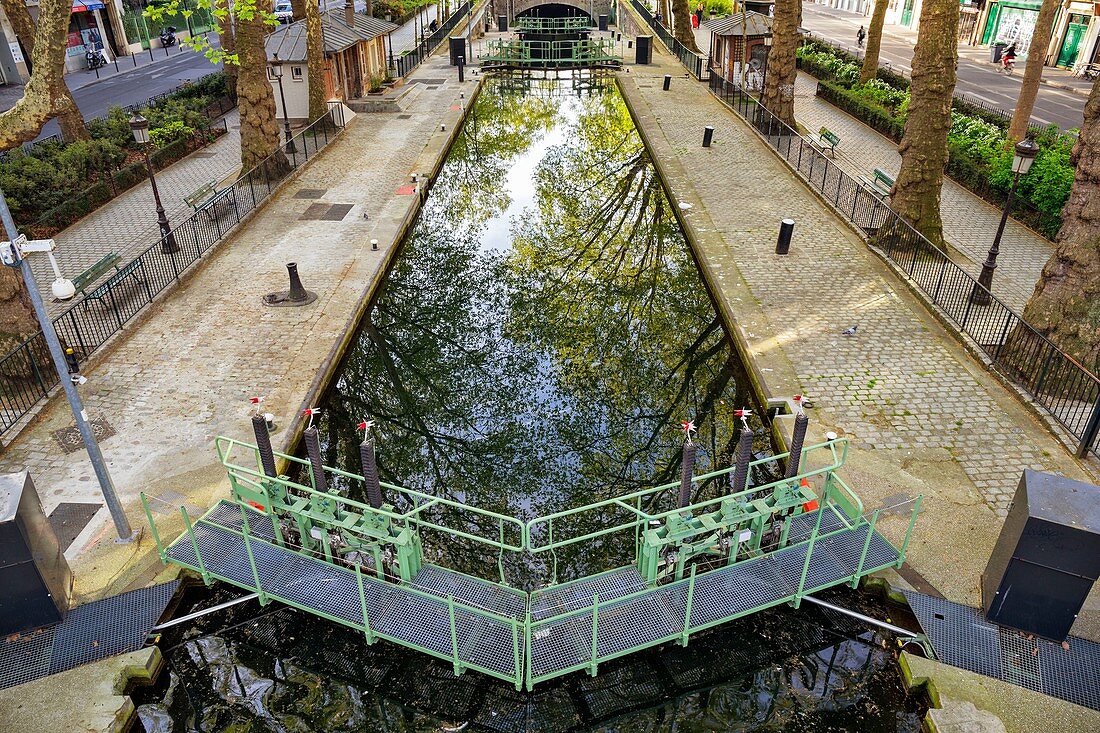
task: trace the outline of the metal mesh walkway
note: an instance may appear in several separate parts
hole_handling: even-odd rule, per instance
[[[602,662],[688,635],[899,562],[900,553],[864,521],[853,523],[840,511],[827,504],[815,535],[816,511],[794,517],[788,539],[797,544],[651,588],[633,565],[525,594],[520,590],[425,563],[410,582],[396,583],[277,544],[270,516],[223,501],[165,549],[165,559],[362,631],[454,662],[455,670],[476,669],[520,685],[525,679],[528,685],[574,670],[594,669]],[[248,541],[242,532],[244,515],[248,517]]]
[[[419,591],[363,575],[363,599],[358,590],[359,579],[354,571],[265,541],[250,535],[250,549],[255,562],[255,574],[250,566],[244,536],[212,520],[232,518],[234,514],[221,505],[193,525],[194,544],[186,533],[166,550],[170,560],[241,587],[260,591],[277,600],[365,631],[368,623],[373,634],[450,659],[456,650],[460,662],[514,680],[518,642],[513,624],[477,612],[484,602],[495,603],[515,613],[517,600],[526,610],[522,594],[505,592],[492,596],[480,585],[489,583],[435,566],[426,566],[420,573],[434,588]],[[458,603],[468,602],[468,606],[455,605],[456,638],[452,641],[449,603],[438,596],[441,588],[447,588],[446,596],[454,595]],[[454,590],[474,590],[472,599],[460,598]],[[365,603],[367,621],[362,612]]]
[[[985,620],[979,610],[914,591],[903,591],[938,659],[948,664],[998,679],[1100,711],[1100,644],[1082,638],[1070,637],[1068,650],[1055,643],[1035,637],[1029,639],[1021,632],[1000,627]]]

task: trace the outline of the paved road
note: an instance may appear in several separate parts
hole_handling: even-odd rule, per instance
[[[989,49],[962,45],[959,49],[959,80],[955,90],[1010,112],[1015,108],[1023,71],[1023,64],[1018,64],[1015,75],[1006,76],[998,72],[988,61]],[[868,22],[868,18],[855,13],[805,2],[803,6],[803,27],[818,35],[850,47],[855,46],[856,28]],[[1085,98],[1072,92],[1044,85],[1040,89],[1032,117],[1033,121],[1042,124],[1057,124],[1063,128],[1078,127],[1082,124]],[[888,25],[884,29],[880,59],[906,75],[910,74],[915,36],[909,29]],[[1044,69],[1044,78],[1084,89],[1090,85],[1060,69]]]
[[[110,106],[124,106],[142,101],[221,68],[214,65],[202,55],[189,49],[170,48],[167,57],[163,49],[154,49],[152,59],[147,51],[132,57],[121,57],[118,61],[119,73],[115,72],[113,64],[99,70],[100,80],[91,70],[68,74],[66,78],[78,106],[87,120],[104,114]],[[19,85],[9,85],[0,96],[0,109],[8,109],[21,97],[22,89]],[[44,126],[39,137],[46,137],[60,132],[56,120],[52,120]]]

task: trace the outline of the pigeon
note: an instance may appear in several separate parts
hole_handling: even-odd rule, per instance
[[[858,323],[850,327],[842,332],[842,336],[851,337],[855,335],[858,328]]]

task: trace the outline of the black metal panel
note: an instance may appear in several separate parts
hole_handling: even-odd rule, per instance
[[[1064,640],[1100,572],[1100,487],[1041,472],[1024,470],[1006,521],[982,577],[983,606],[990,621],[1059,641]]]
[[[636,39],[636,64],[650,64],[652,61],[652,36],[638,36]]]

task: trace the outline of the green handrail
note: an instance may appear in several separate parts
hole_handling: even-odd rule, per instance
[[[158,552],[161,562],[165,564],[167,555],[158,530],[153,519],[147,496],[144,492],[140,492],[140,497]]]
[[[195,554],[199,570],[203,578],[205,584],[210,585],[210,574],[206,569],[201,554],[199,545],[195,536],[192,524],[184,506],[180,506],[180,510]]]
[[[267,604],[267,598],[265,593],[262,588],[261,580],[251,547],[250,536],[250,528],[246,510],[242,508],[241,512],[242,524],[242,534],[250,567],[256,587],[259,601],[262,607]]]

